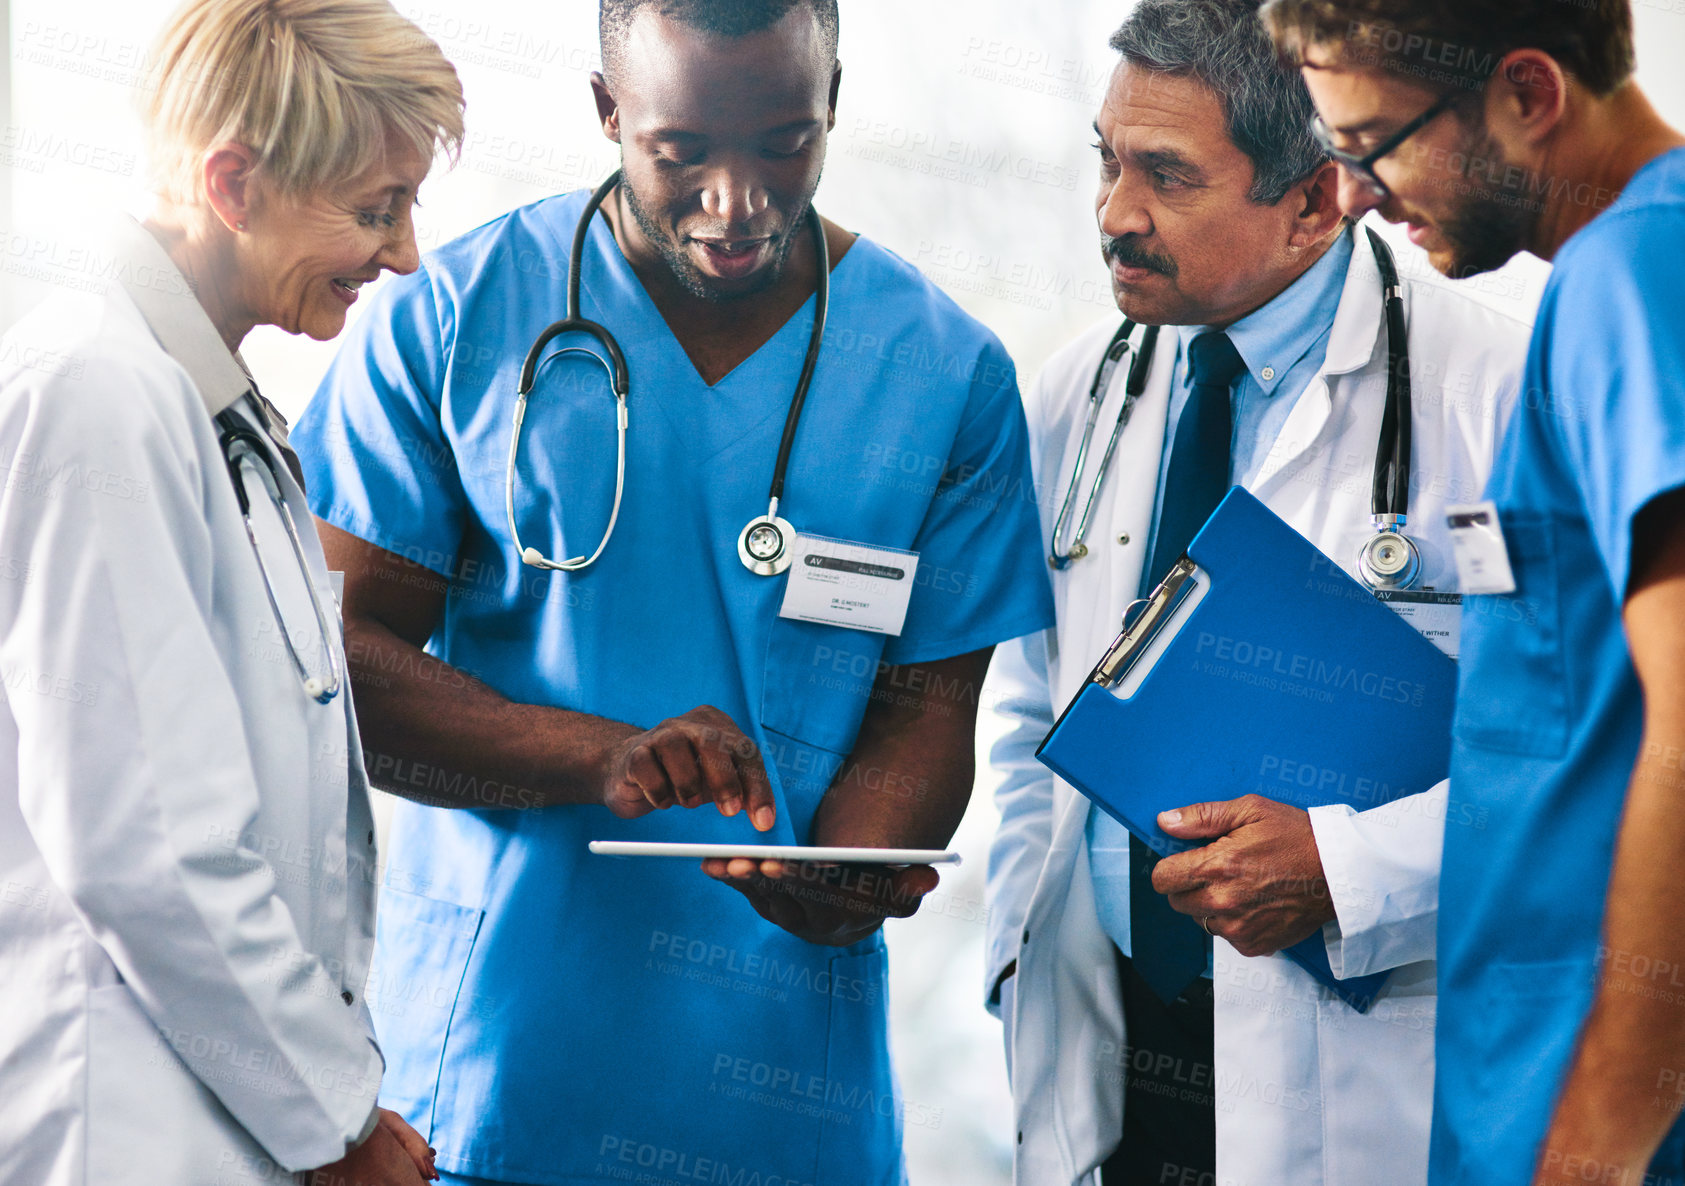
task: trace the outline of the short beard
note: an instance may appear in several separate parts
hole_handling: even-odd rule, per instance
[[[806,227],[811,198],[801,206],[801,214],[774,244],[772,258],[751,287],[723,292],[714,287],[714,282],[696,266],[683,249],[656,221],[638,197],[630,181],[623,172],[619,186],[628,209],[646,239],[653,244],[675,279],[691,296],[714,303],[727,303],[764,292],[780,280],[799,231]]]
[[[1475,161],[1491,162],[1508,172],[1499,145],[1483,125],[1470,138],[1465,153],[1470,163],[1463,176],[1469,180],[1469,192],[1457,195],[1449,205],[1451,212],[1439,222],[1439,230],[1447,244],[1451,258],[1445,275],[1458,279],[1496,270],[1528,247],[1540,216],[1543,203],[1531,195],[1539,193],[1537,173],[1524,169],[1520,188],[1505,187],[1493,192],[1469,176]]]

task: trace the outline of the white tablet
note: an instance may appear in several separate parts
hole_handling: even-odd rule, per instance
[[[953,851],[917,849],[758,845],[751,843],[740,844],[615,841],[593,840],[587,846],[592,853],[605,856],[704,859],[708,858],[800,861],[837,864],[912,865],[961,864],[961,855]]]

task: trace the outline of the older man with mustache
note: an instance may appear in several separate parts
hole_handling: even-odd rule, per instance
[[[992,777],[1004,820],[991,856],[989,999],[1006,1021],[1017,1121],[1018,1183],[1382,1184],[1420,1181],[1425,1173],[1432,1080],[1438,858],[1448,805],[1443,783],[1366,812],[1331,806],[1306,812],[1220,777],[1185,790],[1188,806],[1159,820],[1172,835],[1211,843],[1151,865],[1116,823],[1034,761],[1035,748],[1114,635],[1124,606],[1152,589],[1232,483],[1245,486],[1354,576],[1362,544],[1375,532],[1370,485],[1388,383],[1380,240],[1340,217],[1334,168],[1310,132],[1311,102],[1301,80],[1279,69],[1253,0],[1142,0],[1110,43],[1122,56],[1097,119],[1098,224],[1124,326],[1098,325],[1053,358],[1026,399],[1055,591],[1057,627],[1001,650],[991,676],[1007,734],[994,750]],[[1414,397],[1409,531],[1423,555],[1417,591],[1454,626],[1457,582],[1443,508],[1480,497],[1517,385],[1528,328],[1441,287],[1403,282]],[[1336,975],[1391,974],[1375,1005],[1361,1014],[1277,952],[1320,933]]]

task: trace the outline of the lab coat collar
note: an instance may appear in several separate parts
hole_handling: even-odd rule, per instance
[[[118,220],[111,234],[119,282],[164,350],[184,368],[212,417],[221,413],[255,387],[238,355],[230,352],[188,282],[160,243],[140,222],[127,215]]]
[[[1354,244],[1342,294],[1331,332],[1326,358],[1322,372],[1324,376],[1349,374],[1367,365],[1384,346],[1384,324],[1380,274],[1366,233],[1361,226],[1353,226]]]
[[[1291,410],[1250,489],[1262,498],[1270,488],[1268,484],[1303,456],[1320,437],[1334,408],[1329,377],[1350,375],[1366,367],[1386,346],[1379,270],[1363,229],[1353,228],[1354,242],[1322,369],[1314,376]]]

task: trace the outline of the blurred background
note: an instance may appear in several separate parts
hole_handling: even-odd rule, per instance
[[[1098,251],[1092,203],[1096,174],[1091,125],[1115,61],[1106,39],[1128,12],[1129,1],[842,0],[843,87],[818,204],[828,216],[875,239],[915,265],[1004,339],[1026,384],[1051,351],[1095,322],[1117,318]],[[101,262],[78,247],[113,208],[144,209],[144,164],[133,103],[152,37],[173,6],[171,0],[0,0],[10,48],[0,85],[0,328],[56,287],[101,285]],[[596,123],[586,79],[599,64],[593,0],[397,0],[397,7],[439,42],[461,71],[468,99],[469,139],[454,171],[436,171],[423,190],[417,226],[424,251],[523,203],[597,182],[615,166],[616,154]],[[975,799],[955,843],[967,857],[914,919],[891,923],[894,1035],[909,1119],[907,1147],[914,1186],[990,1186],[1010,1182],[1011,1126],[999,1026],[981,1007],[985,856],[995,820],[991,803]],[[1676,127],[1685,123],[1685,0],[1638,0],[1639,82]],[[304,408],[334,348],[260,328],[242,351],[267,393],[290,418]],[[1463,285],[1513,315],[1530,317],[1547,269],[1531,257]],[[1389,231],[1403,270],[1418,277],[1429,271],[1418,251]],[[980,762],[991,736],[986,724],[979,739]]]

